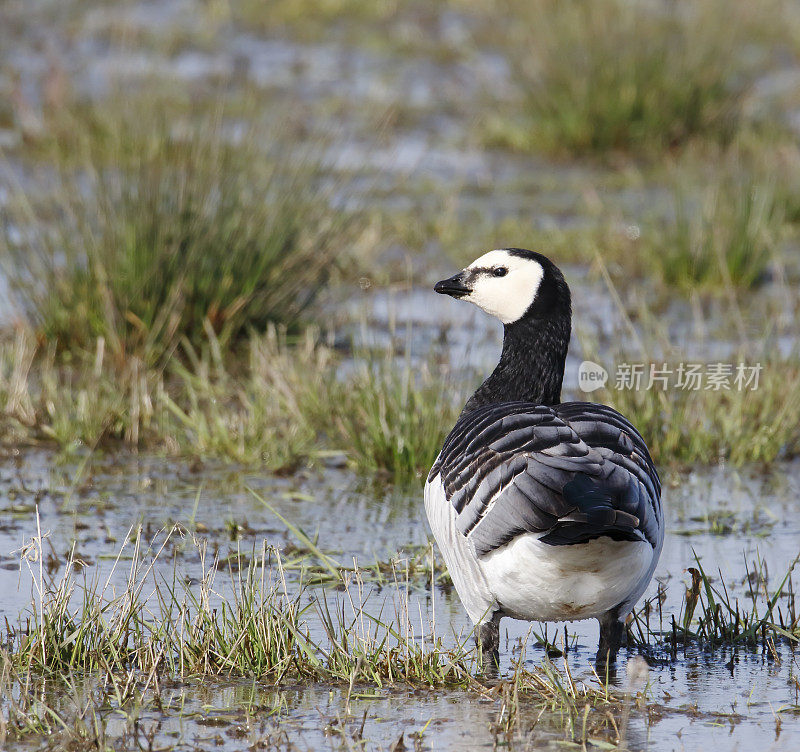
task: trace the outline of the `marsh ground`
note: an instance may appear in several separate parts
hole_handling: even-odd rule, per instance
[[[156,690],[141,675],[142,696],[119,704],[99,676],[74,677],[75,688],[52,676],[28,688],[40,702],[51,702],[69,725],[83,709],[75,691],[101,720],[104,742],[118,749],[150,738],[156,748],[390,748],[400,736],[423,749],[482,749],[505,743],[512,749],[561,748],[565,742],[607,744],[632,749],[702,749],[723,739],[731,749],[746,748],[757,740],[768,749],[792,749],[800,739],[794,720],[798,699],[796,658],[790,643],[687,644],[671,655],[669,642],[652,637],[646,690],[636,684],[630,708],[612,703],[589,718],[588,731],[582,726],[583,703],[577,702],[578,717],[555,705],[548,710],[523,693],[509,725],[510,702],[493,680],[475,687],[435,687],[386,680],[383,687],[356,672],[353,685],[294,677],[277,681],[251,676],[173,677],[164,669]],[[112,571],[109,588],[125,591],[134,544],[124,541],[140,525],[155,551],[175,523],[183,528],[143,589],[147,599],[160,579],[168,582],[176,573],[196,590],[209,572],[215,573],[210,608],[231,600],[241,571],[255,556],[262,540],[284,552],[289,592],[325,566],[248,490],[252,488],[301,529],[317,532],[329,556],[350,569],[354,558],[367,574],[358,595],[367,613],[394,621],[407,610],[416,635],[436,633],[453,649],[468,636],[468,623],[448,582],[434,584],[413,566],[427,556],[428,530],[420,515],[418,491],[390,492],[368,487],[346,470],[275,479],[229,467],[192,468],[155,458],[97,459],[80,471],[73,463],[54,467],[48,453],[33,453],[11,460],[3,472],[3,551],[12,551],[26,541],[37,503],[43,530],[50,531],[44,545],[46,572],[59,581],[70,558],[83,563],[75,582],[104,583]],[[718,469],[669,474],[666,487],[670,530],[655,578],[665,589],[661,623],[655,606],[650,618],[652,631],[670,633],[670,615],[681,618],[687,567],[701,563],[715,587],[721,587],[720,571],[732,600],[748,611],[758,566],[769,569],[765,585],[771,595],[797,554],[798,521],[793,513],[800,481],[797,463],[786,463],[767,473]],[[533,670],[550,656],[556,671],[563,675],[563,641],[566,637],[572,682],[599,687],[591,671],[596,624],[549,625],[547,636],[556,649],[543,647],[541,630],[508,620],[504,625],[502,675],[510,677],[519,663]],[[19,554],[5,555],[0,574],[3,612],[11,618],[37,599],[27,561],[20,572]],[[306,592],[309,601],[323,597],[333,609],[350,609],[352,594],[328,580]],[[624,663],[639,650],[626,652],[610,690],[623,697],[630,686]],[[306,616],[310,636],[320,641],[325,630],[317,611]],[[382,581],[369,577],[370,565],[395,559],[395,571],[384,565]],[[38,748],[48,743],[34,733],[18,744]],[[192,534],[208,545],[205,562],[190,541]],[[627,716],[622,739],[614,726]],[[786,593],[777,603],[788,616]],[[53,724],[64,740],[72,738]]]
[[[800,419],[797,108],[800,103],[799,16],[790,3],[641,4],[620,19],[626,4],[453,0],[449,2],[121,2],[71,2],[6,2],[0,11],[1,285],[0,391],[4,453],[0,467],[0,611],[6,624],[1,743],[10,748],[341,749],[627,748],[632,749],[795,749],[800,743],[796,614],[789,570],[798,556]],[[613,373],[620,363],[764,363],[758,391],[600,390],[643,428],[662,469],[669,533],[649,598],[664,590],[647,615],[649,672],[620,670],[607,693],[590,673],[594,625],[567,625],[568,671],[563,662],[563,624],[545,634],[510,622],[500,682],[487,680],[459,650],[469,625],[441,570],[431,569],[419,481],[463,396],[497,357],[499,326],[430,292],[431,284],[488,247],[533,246],[560,262],[573,289],[575,324],[564,389],[577,398],[578,364],[589,357]],[[179,524],[141,591],[152,624],[180,625],[148,600],[165,581],[199,593],[213,570],[209,614],[236,600],[238,579],[266,543],[282,553],[287,591],[301,599],[303,628],[319,650],[290,655],[292,669],[171,664],[167,651],[150,665],[141,656],[73,665],[75,646],[96,638],[68,629],[37,632],[45,611],[36,584],[76,576],[70,607],[78,607],[86,583],[108,583],[107,603],[126,594],[132,537],[157,546]],[[396,635],[464,668],[449,674],[401,652],[371,673],[368,659],[335,663],[319,602],[380,638],[390,622],[415,626]],[[730,625],[726,601],[764,619],[752,640]],[[188,663],[222,638],[209,629],[179,655]],[[355,567],[364,569],[356,600],[331,569]],[[196,275],[168,266],[185,249],[194,254]],[[25,547],[37,534],[38,507],[43,570]],[[41,643],[49,649],[40,667],[24,649]],[[223,274],[231,259],[253,288]],[[698,561],[708,579],[691,595]],[[303,306],[288,305],[285,289],[298,290]]]

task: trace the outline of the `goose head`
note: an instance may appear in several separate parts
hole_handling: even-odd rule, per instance
[[[509,248],[489,251],[478,258],[457,274],[436,284],[434,289],[437,293],[444,294],[473,303],[508,326],[523,320],[570,316],[570,292],[561,272],[551,261],[541,254],[523,249]]]

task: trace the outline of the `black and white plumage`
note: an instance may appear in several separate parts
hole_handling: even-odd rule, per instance
[[[571,324],[570,292],[559,269],[542,255],[519,249],[490,251],[454,277],[436,284],[436,291],[471,301],[505,323],[502,355],[496,369],[470,398],[432,467],[425,488],[425,506],[431,526],[460,598],[477,629],[484,650],[496,654],[499,642],[498,625],[501,616],[540,621],[597,618],[601,626],[598,661],[613,660],[620,644],[624,620],[652,578],[664,538],[659,479],[643,438],[625,418],[610,407],[592,403],[559,401]]]

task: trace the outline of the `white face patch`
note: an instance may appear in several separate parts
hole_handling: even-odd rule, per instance
[[[472,292],[462,298],[473,303],[488,313],[498,318],[505,324],[509,324],[521,318],[535,299],[544,274],[543,268],[537,261],[516,256],[504,250],[493,250],[481,256],[467,267],[467,271],[476,272],[476,278],[470,282]],[[504,267],[508,272],[503,276],[494,276],[492,270]]]

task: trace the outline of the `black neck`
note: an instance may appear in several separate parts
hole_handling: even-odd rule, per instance
[[[522,401],[545,405],[559,405],[566,357],[570,336],[570,314],[566,314],[544,318],[526,317],[505,327],[502,353],[498,365],[468,401],[463,412],[466,413],[482,405],[515,401]]]

